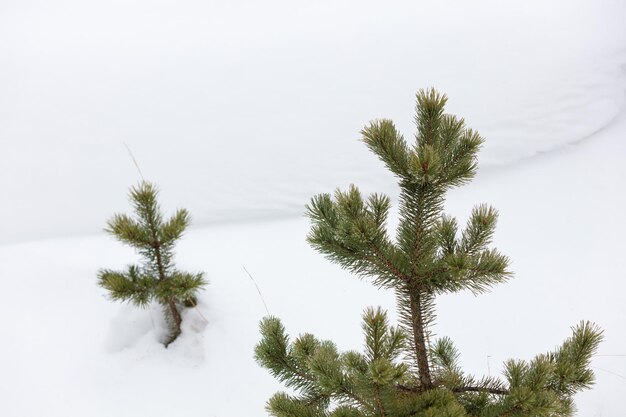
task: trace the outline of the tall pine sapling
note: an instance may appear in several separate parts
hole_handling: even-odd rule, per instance
[[[490,247],[498,212],[487,205],[478,205],[472,212],[466,227],[460,231],[455,218],[443,214],[443,204],[447,190],[466,183],[474,177],[477,168],[476,157],[483,140],[478,133],[466,127],[463,119],[443,113],[447,97],[432,89],[418,91],[415,122],[417,127],[416,142],[409,146],[390,120],[372,121],[362,132],[364,142],[398,179],[400,188],[400,220],[394,241],[388,235],[386,223],[391,204],[388,197],[376,193],[365,199],[354,185],[345,191],[315,196],[307,207],[307,213],[312,222],[309,243],[333,262],[362,277],[370,278],[375,286],[395,290],[400,327],[390,327],[384,311],[368,309],[364,315],[365,353],[349,352],[340,353],[332,342],[319,340],[305,333],[291,343],[279,319],[267,316],[261,323],[262,340],[255,348],[256,360],[297,394],[276,393],[268,402],[267,410],[276,417],[465,417],[544,417],[571,416],[574,412],[573,395],[591,386],[594,380],[589,361],[602,339],[602,332],[593,324],[583,322],[574,328],[572,336],[554,351],[538,355],[530,362],[509,360],[505,365],[504,380],[488,377],[477,378],[464,374],[459,364],[459,353],[450,339],[444,337],[430,343],[430,330],[435,318],[435,297],[440,294],[468,290],[476,294],[482,293],[511,277],[508,258]]]
[[[163,308],[164,314],[169,327],[165,345],[167,346],[176,339],[181,332],[181,315],[179,310],[182,304],[188,302],[195,302],[196,292],[207,284],[202,273],[189,273],[178,271],[173,263],[174,246],[190,223],[190,216],[186,209],[179,209],[169,220],[165,221],[157,201],[158,190],[149,182],[143,181],[137,186],[131,188],[129,195],[135,213],[134,217],[123,214],[115,214],[108,222],[105,230],[120,241],[136,249],[143,259],[141,265],[130,265],[126,271],[121,272],[105,269],[99,271],[98,278],[99,285],[109,291],[112,300],[128,301],[140,307],[145,307],[152,301],[158,302]]]

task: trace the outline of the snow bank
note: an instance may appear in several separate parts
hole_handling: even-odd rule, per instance
[[[372,118],[393,117],[408,139],[412,136],[413,94],[417,88],[435,86],[450,95],[449,111],[466,117],[468,124],[489,138],[482,158],[484,164],[501,165],[580,141],[607,124],[622,107],[626,59],[626,7],[622,1],[472,1],[415,2],[327,1],[305,2],[283,1],[69,1],[3,1],[0,9],[0,188],[5,204],[0,205],[0,243],[98,231],[106,217],[125,206],[124,193],[139,178],[123,144],[131,146],[145,176],[161,185],[167,205],[183,205],[195,214],[196,224],[299,214],[310,194],[354,181],[376,190],[393,186],[374,167],[376,162],[357,141],[361,127]]]

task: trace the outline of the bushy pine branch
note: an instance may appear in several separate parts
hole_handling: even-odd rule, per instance
[[[346,192],[337,190],[333,199],[327,194],[322,194],[313,198],[310,204],[306,206],[308,216],[315,222],[307,239],[312,246],[346,269],[363,276],[373,277],[376,285],[393,288],[396,281],[407,280],[407,271],[398,267],[400,255],[387,235],[386,223],[390,205],[390,198],[375,193],[365,201],[359,190],[353,186]]]
[[[131,302],[140,307],[146,306],[153,299],[153,278],[146,275],[142,275],[140,269],[136,266],[130,265],[127,272],[119,272],[106,269],[101,270],[98,277],[99,285],[109,291],[111,299]]]
[[[432,395],[431,401],[409,395],[407,387],[414,386],[414,382],[406,364],[400,359],[408,336],[400,329],[390,326],[385,312],[379,308],[366,310],[363,316],[363,331],[365,339],[365,350],[363,354],[353,351],[340,353],[332,342],[319,340],[307,333],[290,342],[279,319],[267,316],[261,323],[262,341],[255,347],[255,357],[259,364],[267,369],[288,387],[296,391],[295,396],[279,392],[269,400],[267,408],[271,415],[296,417],[311,416],[398,416],[403,409],[426,413],[421,415],[437,415],[434,410],[455,409],[460,408],[452,394],[444,390]]]

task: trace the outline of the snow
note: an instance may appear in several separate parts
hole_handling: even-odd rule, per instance
[[[137,259],[133,251],[104,236],[63,238],[0,246],[0,274],[3,278],[4,301],[0,305],[0,324],[3,328],[0,387],[3,397],[0,409],[6,416],[65,416],[204,415],[217,416],[264,415],[263,403],[279,386],[268,373],[253,362],[252,348],[259,341],[257,322],[266,314],[262,301],[244,267],[253,275],[272,314],[281,318],[292,335],[307,331],[334,341],[343,349],[357,349],[361,346],[360,315],[365,307],[378,304],[393,310],[393,294],[377,290],[325,260],[304,243],[308,225],[304,218],[222,225],[192,229],[178,247],[177,262],[182,269],[207,271],[210,284],[200,297],[199,312],[192,308],[185,312],[183,334],[168,350],[158,343],[160,324],[158,307],[147,311],[109,302],[94,281],[99,267],[119,268]],[[626,197],[618,191],[626,178],[624,163],[626,114],[588,141],[496,171],[483,170],[475,182],[451,194],[447,211],[463,219],[475,203],[487,201],[499,209],[501,216],[495,244],[513,260],[514,279],[477,298],[466,293],[439,299],[436,334],[452,336],[461,350],[464,366],[469,372],[498,374],[502,362],[509,357],[526,359],[554,347],[569,335],[569,327],[584,319],[593,320],[604,328],[606,339],[593,363],[597,376],[597,386],[577,398],[581,416],[621,417],[620,395],[626,388],[626,362],[623,357],[606,356],[626,353],[624,290],[622,259]],[[381,164],[372,160],[372,166],[385,176]]]
[[[124,204],[125,191],[138,175],[123,143],[131,148],[145,175],[167,191],[168,203],[182,205],[195,214],[196,225],[300,215],[302,204],[311,195],[351,181],[381,190],[394,187],[372,170],[368,151],[357,142],[359,130],[372,118],[392,118],[409,138],[412,134],[414,92],[433,85],[450,95],[448,110],[463,117],[488,139],[482,158],[483,165],[503,165],[582,140],[612,121],[623,105],[626,57],[626,2],[581,0],[501,2],[497,0],[418,2],[333,1],[300,2],[288,0],[249,1],[139,0],[110,1],[60,0],[46,2],[5,0],[0,5],[0,190],[17,204],[0,206],[0,243],[100,232],[101,221]]]
[[[626,390],[626,350],[623,256],[626,227],[625,166],[626,4],[612,1],[440,2],[334,2],[158,1],[8,1],[0,6],[0,266],[3,300],[0,304],[0,415],[12,417],[64,416],[263,416],[265,400],[281,386],[252,358],[264,305],[244,267],[254,276],[271,313],[281,318],[292,336],[306,331],[335,341],[342,350],[361,347],[360,316],[365,307],[379,304],[393,311],[393,296],[339,269],[307,246],[303,206],[313,194],[356,183],[364,190],[397,194],[393,178],[357,139],[359,129],[370,119],[389,116],[410,139],[414,90],[433,85],[450,95],[448,111],[462,116],[487,139],[477,181],[451,193],[446,209],[463,221],[475,203],[488,202],[501,212],[495,245],[513,260],[514,279],[483,296],[461,294],[439,298],[436,334],[450,336],[458,345],[467,372],[496,375],[507,358],[528,359],[561,343],[573,325],[586,318],[600,324],[607,337],[593,363],[598,385],[577,397],[581,417],[618,417],[623,415],[620,398]],[[146,311],[109,301],[95,282],[98,268],[119,268],[137,260],[135,254],[99,231],[112,213],[129,211],[124,194],[139,177],[123,143],[131,147],[144,175],[161,187],[164,208],[188,207],[196,222],[176,251],[180,269],[206,272],[210,284],[200,297],[198,309],[185,311],[183,335],[167,350],[158,342],[162,325],[158,306]]]

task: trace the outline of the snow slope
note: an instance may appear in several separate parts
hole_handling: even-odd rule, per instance
[[[612,120],[623,105],[626,53],[626,2],[610,0],[575,0],[502,2],[497,0],[397,1],[343,1],[149,0],[3,0],[0,4],[0,193],[9,204],[0,204],[0,243],[98,232],[104,218],[123,204],[125,189],[139,178],[123,144],[130,145],[145,175],[167,190],[167,202],[190,208],[199,224],[299,215],[302,203],[311,194],[332,188],[349,178],[373,189],[390,188],[393,184],[371,172],[369,154],[357,143],[358,132],[371,118],[392,117],[408,138],[412,135],[413,95],[418,88],[434,86],[450,95],[449,111],[463,116],[488,139],[483,156],[484,165],[506,164],[586,138]]]
[[[336,341],[341,349],[357,349],[361,346],[360,313],[369,304],[394,308],[392,294],[378,291],[326,261],[303,242],[308,229],[305,218],[267,222],[232,224],[193,229],[179,246],[177,260],[182,269],[206,271],[211,284],[201,296],[199,310],[186,311],[182,337],[167,350],[158,343],[159,311],[142,311],[108,301],[94,283],[97,269],[121,267],[135,259],[133,252],[104,235],[46,240],[0,246],[0,273],[4,296],[0,308],[0,370],[0,415],[9,417],[138,416],[201,416],[219,417],[264,416],[263,403],[279,387],[270,375],[254,363],[251,350],[259,338],[256,324],[266,312],[253,284],[241,266],[245,266],[255,278],[272,314],[281,317],[292,335],[307,331]],[[623,395],[626,390],[626,308],[624,302],[623,240],[626,235],[624,183],[626,179],[626,113],[587,141],[510,166],[482,170],[475,182],[451,194],[447,211],[464,219],[475,203],[490,202],[501,214],[495,244],[512,258],[516,278],[478,298],[466,294],[444,297],[438,303],[437,335],[448,335],[458,343],[465,368],[471,372],[496,374],[507,357],[527,359],[560,343],[569,333],[568,327],[583,319],[593,320],[605,329],[606,340],[593,364],[597,377],[596,388],[578,397],[579,415],[587,417],[623,417]],[[390,181],[384,168],[370,155],[371,174]],[[358,172],[343,181],[359,180]]]

